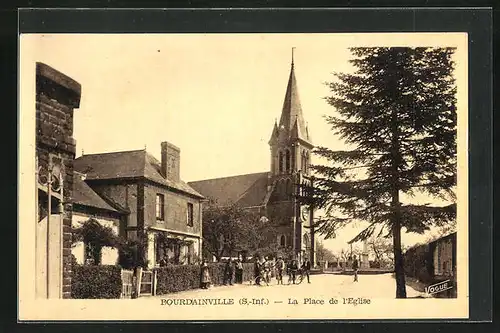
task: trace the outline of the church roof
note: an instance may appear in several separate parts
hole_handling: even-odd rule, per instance
[[[271,141],[279,139],[298,139],[303,141],[312,145],[304,118],[300,101],[294,69],[294,64],[292,59],[291,68],[287,87],[286,91],[281,115],[278,128],[280,134],[276,134],[274,128]]]
[[[228,205],[234,203],[244,207],[252,207],[264,205],[265,199],[267,194],[268,172],[262,172],[260,173],[255,173],[221,178],[211,179],[189,182],[188,184],[208,199],[216,200],[219,205]]]
[[[161,163],[153,156],[145,150],[137,150],[133,151],[128,151],[94,154],[84,155],[74,160],[74,167],[76,171],[86,174],[86,179],[91,180],[105,180],[135,178],[145,178],[158,184],[166,186],[203,199],[203,196],[183,181],[172,181],[162,176],[161,171]]]

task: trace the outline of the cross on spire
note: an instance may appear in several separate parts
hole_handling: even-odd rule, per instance
[[[293,68],[294,64],[294,51],[295,47],[292,47],[292,58],[291,65]]]

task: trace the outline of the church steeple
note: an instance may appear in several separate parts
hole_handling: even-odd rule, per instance
[[[312,144],[308,135],[300,101],[295,74],[295,70],[293,52],[292,48],[292,55],[291,68],[286,91],[279,123],[279,129],[285,133],[280,133],[283,139],[296,140],[301,140],[312,145]]]
[[[292,52],[291,67],[287,86],[279,123],[275,122],[269,143],[271,150],[271,170],[274,175],[292,174],[298,171],[307,172],[310,159],[309,158],[311,150],[313,147],[312,141],[309,135],[309,130],[304,118],[300,101],[295,74],[294,53],[292,47]]]

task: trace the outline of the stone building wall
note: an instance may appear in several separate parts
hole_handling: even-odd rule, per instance
[[[73,137],[73,110],[79,107],[81,92],[81,85],[69,77],[42,63],[36,63],[36,152],[38,160],[38,166],[47,171],[49,160],[54,165],[60,166],[63,173],[63,210],[63,275],[62,292],[63,298],[71,298],[71,264],[70,260],[71,248],[72,197],[73,185],[73,163],[75,156],[76,143]]]

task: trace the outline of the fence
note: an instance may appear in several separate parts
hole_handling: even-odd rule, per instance
[[[138,292],[138,297],[145,296],[152,296],[156,295],[157,278],[157,274],[156,270],[150,271],[143,270],[142,268],[137,268],[137,280],[136,289]]]
[[[121,271],[122,289],[121,298],[129,299],[132,298],[134,287],[133,288],[134,280],[134,272],[131,270],[126,270],[122,269]]]

